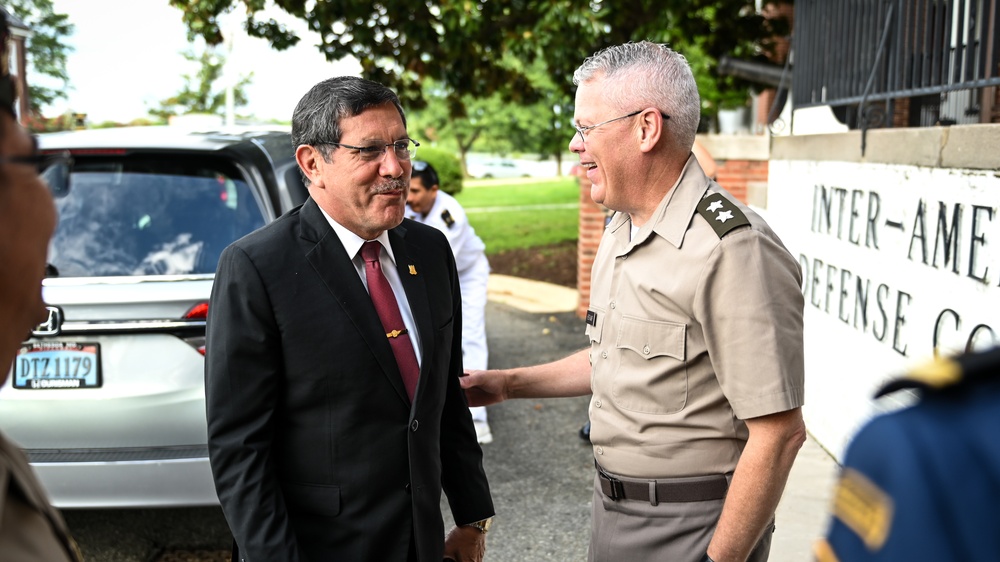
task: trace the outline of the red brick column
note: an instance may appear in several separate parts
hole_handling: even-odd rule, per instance
[[[762,160],[731,159],[729,160],[717,159],[717,182],[739,200],[744,203],[748,203],[747,194],[747,184],[753,182],[768,182],[768,161]]]
[[[580,198],[577,283],[579,295],[577,314],[581,318],[585,317],[590,298],[590,291],[591,271],[599,244],[604,228],[606,213],[605,207],[594,202],[590,197],[591,183],[579,167],[574,168],[574,174],[578,179],[580,187]]]

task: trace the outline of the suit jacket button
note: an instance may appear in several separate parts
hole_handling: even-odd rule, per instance
[[[412,432],[416,432],[419,426],[418,420],[414,419],[410,424],[410,428]]]

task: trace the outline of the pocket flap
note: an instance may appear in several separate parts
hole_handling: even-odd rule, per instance
[[[649,320],[625,316],[622,320],[616,347],[623,349],[629,349],[645,359],[664,356],[670,357],[681,361],[685,361],[685,341],[686,325],[679,323]]]

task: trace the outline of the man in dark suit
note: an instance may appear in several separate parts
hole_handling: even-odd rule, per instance
[[[353,77],[338,77],[318,83],[301,99],[293,115],[292,138],[310,196],[305,204],[226,248],[219,261],[208,317],[206,387],[210,458],[219,497],[242,561],[482,560],[493,507],[473,424],[457,378],[461,375],[461,300],[455,262],[446,238],[435,229],[402,219],[416,143],[407,137],[405,116],[395,93],[379,84]],[[457,525],[445,538],[440,508],[443,487]]]

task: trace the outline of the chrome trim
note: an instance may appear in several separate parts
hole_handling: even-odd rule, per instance
[[[188,321],[162,320],[155,321],[126,321],[104,322],[66,322],[62,324],[61,334],[85,333],[136,332],[154,332],[171,331],[181,329],[204,329],[206,325],[206,320]]]

